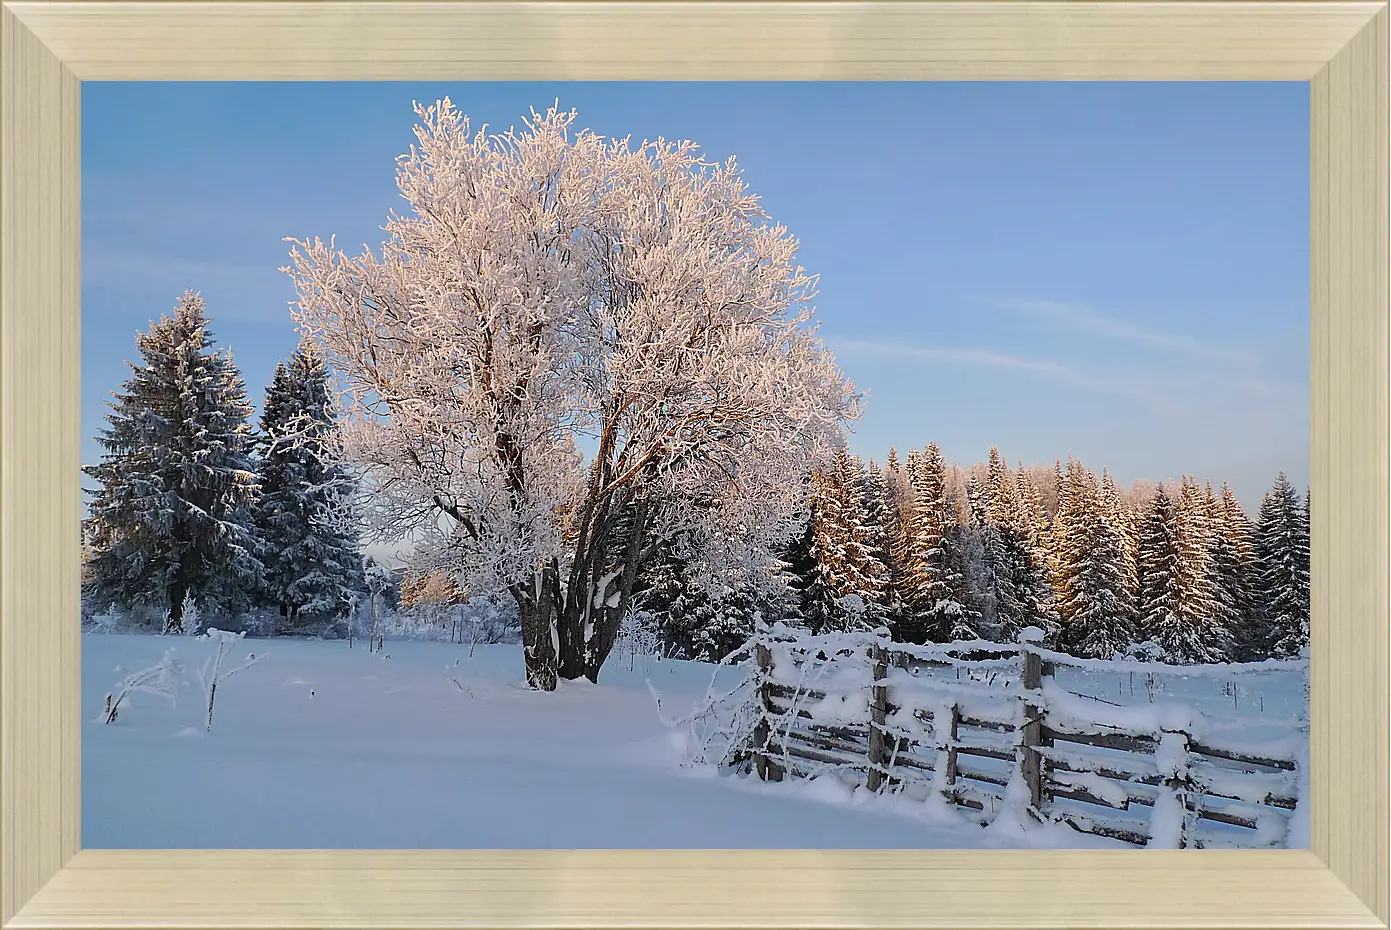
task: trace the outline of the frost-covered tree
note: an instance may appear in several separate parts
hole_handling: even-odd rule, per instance
[[[325,364],[313,344],[306,343],[277,368],[267,391],[261,419],[260,498],[255,513],[264,543],[264,597],[280,611],[281,633],[316,628],[342,617],[360,594],[366,591],[363,561],[352,506],[353,479],[344,466],[336,460],[332,441],[335,421]]]
[[[894,613],[894,604],[891,587],[893,548],[892,542],[897,533],[896,512],[886,478],[876,462],[870,460],[860,486],[863,518],[863,540],[870,556],[866,561],[866,570],[871,575],[873,600],[885,622],[890,622]]]
[[[691,658],[701,661],[718,662],[747,641],[763,617],[757,592],[748,585],[741,584],[737,586],[721,585],[697,603],[695,610],[694,639]]]
[[[1296,657],[1309,641],[1310,592],[1309,587],[1309,530],[1306,506],[1301,506],[1298,493],[1282,471],[1262,502],[1255,540],[1255,551],[1259,572],[1259,596],[1266,629],[1267,654],[1276,657]]]
[[[1208,484],[1205,490],[1210,526],[1210,556],[1216,620],[1225,628],[1229,641],[1229,658],[1235,659],[1246,656],[1257,625],[1253,622],[1256,609],[1254,594],[1254,552],[1251,545],[1250,526],[1230,487],[1224,483],[1219,497]]]
[[[262,567],[256,557],[260,547],[249,525],[248,510],[258,491],[251,457],[250,409],[241,377],[229,354],[214,349],[202,298],[187,291],[172,312],[135,337],[142,362],[129,364],[133,372],[111,403],[106,427],[96,439],[104,450],[101,462],[83,470],[100,484],[94,491],[83,533],[91,551],[86,596],[97,611],[157,606],[164,612],[166,632],[180,630],[185,600],[230,612],[246,608]]]
[[[662,540],[640,569],[635,584],[633,597],[635,606],[651,616],[662,655],[675,658],[693,658],[700,619],[697,609],[705,598],[703,593],[693,588],[689,563],[676,540]]]
[[[1014,642],[1019,630],[1031,625],[1048,630],[1056,627],[1041,556],[1033,549],[1038,530],[1034,500],[1021,501],[1021,482],[1008,469],[996,448],[991,448],[981,493],[983,507],[978,509],[976,527],[981,539],[982,567],[980,583],[985,588],[981,606],[983,635],[1000,642]]]
[[[418,144],[399,161],[398,184],[411,212],[388,219],[382,253],[350,258],[319,240],[298,242],[291,253],[299,323],[324,349],[345,394],[344,448],[372,486],[371,528],[380,540],[415,539],[418,558],[454,567],[471,590],[508,592],[522,619],[527,681],[537,689],[554,690],[557,677],[597,679],[630,603],[637,571],[661,538],[688,532],[697,571],[722,577],[730,571],[758,583],[805,516],[805,487],[788,477],[822,464],[859,400],[809,325],[815,281],[796,264],[797,242],[784,227],[770,223],[733,162],[705,162],[693,143],[615,141],[572,128],[576,114],[553,109],[502,135],[475,130],[447,99],[419,110]],[[612,545],[615,515],[629,507],[635,516],[621,546]]]
[[[1161,487],[1155,491],[1141,521],[1137,550],[1137,570],[1139,582],[1140,624],[1139,639],[1158,643],[1169,653],[1171,645],[1183,638],[1177,522],[1172,499]]]
[[[848,549],[849,542],[842,502],[836,488],[834,474],[827,472],[815,472],[810,476],[809,520],[799,543],[790,560],[796,566],[801,616],[813,633],[847,629],[847,618],[840,607],[840,598],[850,591],[852,576]]]
[[[1104,517],[1120,535],[1121,545],[1121,566],[1132,600],[1137,596],[1138,584],[1136,557],[1137,540],[1131,508],[1107,471],[1103,469],[1100,483],[1099,500],[1101,511]]]
[[[940,559],[940,583],[947,595],[938,599],[927,615],[929,634],[943,641],[979,640],[987,624],[993,624],[995,604],[990,596],[993,579],[988,579],[983,540],[979,527],[953,522],[945,527],[938,545],[940,554],[934,560]]]
[[[1172,503],[1172,544],[1176,553],[1171,575],[1167,580],[1172,601],[1171,612],[1162,616],[1155,608],[1147,608],[1148,637],[1164,647],[1169,661],[1183,663],[1225,662],[1231,652],[1231,631],[1219,614],[1212,559],[1212,528],[1206,494],[1193,477],[1184,476]],[[1144,583],[1150,590],[1160,582],[1150,575],[1153,569],[1147,564]]]
[[[887,580],[887,571],[876,550],[882,543],[868,524],[864,492],[865,474],[858,460],[843,448],[836,451],[831,468],[811,475],[810,519],[801,550],[792,560],[799,566],[798,588],[802,596],[801,613],[812,632],[877,626],[884,621]],[[855,595],[863,607],[850,616],[842,606],[844,597]]]
[[[920,454],[910,453],[907,470],[911,489],[911,505],[901,527],[897,558],[902,568],[900,596],[904,603],[906,616],[901,622],[903,637],[909,641],[946,640],[957,630],[978,622],[974,609],[966,600],[959,541],[949,537],[948,530],[957,526],[957,506],[947,493],[945,464],[938,446],[933,442]]]
[[[1072,653],[1083,657],[1110,658],[1134,641],[1135,611],[1124,567],[1124,543],[1121,531],[1108,516],[1095,475],[1076,460],[1070,460],[1055,521],[1059,565],[1064,595],[1059,602],[1063,644]]]

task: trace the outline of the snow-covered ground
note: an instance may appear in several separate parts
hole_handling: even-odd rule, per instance
[[[661,725],[647,682],[661,694],[665,712],[678,715],[703,695],[714,667],[692,662],[612,658],[601,685],[565,682],[555,694],[532,693],[523,686],[518,646],[463,646],[426,642],[388,642],[384,655],[330,641],[244,640],[228,656],[229,665],[259,652],[267,658],[219,685],[214,730],[203,731],[204,702],[192,671],[214,647],[208,642],[174,637],[90,634],[84,637],[83,846],[95,848],[933,848],[1048,846],[1118,846],[1125,845],[1056,826],[1023,831],[1006,821],[981,829],[947,806],[855,792],[827,779],[769,784],[682,766],[684,741]],[[170,645],[190,668],[175,704],[141,693],[129,698],[115,724],[100,723],[104,697],[127,673],[156,664]],[[1288,716],[1296,688],[1278,681],[1262,687],[1269,721]],[[1108,700],[1129,699],[1128,684],[1093,678]],[[1232,700],[1215,681],[1203,681],[1204,700]],[[1238,709],[1257,708],[1260,698],[1238,694]]]

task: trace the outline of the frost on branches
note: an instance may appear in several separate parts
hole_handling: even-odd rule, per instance
[[[792,476],[825,459],[845,420],[857,414],[858,398],[808,324],[815,282],[795,262],[797,241],[765,216],[733,163],[706,163],[692,143],[614,141],[571,127],[576,114],[553,109],[502,135],[478,130],[447,101],[418,109],[417,145],[398,161],[398,185],[411,210],[388,220],[382,252],[350,257],[318,239],[296,243],[291,256],[299,325],[324,348],[344,392],[343,449],[363,471],[373,500],[365,516],[378,539],[415,542],[417,561],[453,571],[468,590],[508,592],[520,608],[528,683],[552,691],[558,677],[597,679],[630,603],[637,570],[661,539],[683,532],[694,542],[701,571],[728,581],[734,575],[762,584],[774,555],[804,519],[806,490]]]

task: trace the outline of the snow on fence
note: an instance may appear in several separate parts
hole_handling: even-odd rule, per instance
[[[1106,671],[1135,671],[1135,663],[1086,660],[1046,650],[1025,635],[1017,646],[978,641],[920,646],[890,642],[885,632],[810,637],[777,624],[741,649],[751,667],[752,735],[732,753],[735,761],[750,762],[762,780],[816,776],[833,771],[875,792],[890,789],[923,796],[933,792],[987,823],[1008,806],[1040,821],[1063,822],[1078,830],[1150,847],[1251,847],[1282,845],[1297,801],[1299,744],[1308,732],[1291,721],[1285,737],[1244,746],[1225,735],[1232,729],[1178,702],[1120,706],[1065,690],[1054,676],[1059,666]],[[1144,663],[1145,673],[1211,677],[1272,670],[1277,662],[1239,666],[1166,666]]]

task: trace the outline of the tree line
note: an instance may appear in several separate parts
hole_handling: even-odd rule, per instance
[[[193,604],[201,617],[233,617],[261,607],[278,612],[277,633],[318,632],[344,618],[366,587],[364,561],[352,506],[353,480],[331,451],[335,422],[324,359],[306,342],[277,367],[265,397],[259,428],[253,424],[243,379],[229,352],[215,349],[201,296],[187,291],[174,310],[135,336],[140,362],[130,362],[131,375],[114,397],[98,442],[104,451],[100,462],[83,470],[96,481],[84,526],[84,611],[151,610],[160,613],[167,633],[183,628],[186,605]]]
[[[949,464],[934,443],[901,459],[893,448],[882,466],[838,449],[825,466],[799,476],[806,502],[805,517],[764,576],[753,583],[697,565],[688,531],[659,538],[635,573],[633,605],[670,655],[715,661],[742,643],[760,620],[779,620],[819,632],[887,626],[899,640],[918,642],[984,638],[1011,642],[1025,626],[1041,627],[1053,647],[1090,658],[1130,654],[1184,663],[1296,656],[1308,641],[1308,506],[1281,473],[1252,522],[1227,484],[1215,489],[1190,477],[1164,485],[1138,483],[1128,494],[1074,458],[1048,469],[1008,466],[993,447],[986,462],[966,470]],[[366,587],[352,477],[334,449],[335,420],[325,362],[307,341],[276,368],[257,427],[231,354],[214,349],[202,299],[192,291],[135,341],[142,358],[110,406],[101,462],[84,470],[99,482],[84,527],[87,553],[84,598],[90,609],[156,607],[170,632],[181,628],[186,603],[196,603],[201,614],[235,615],[258,607],[278,611],[277,633],[317,631],[343,618]],[[430,567],[405,573],[400,604],[462,603],[472,595],[456,574]],[[626,541],[637,518],[633,504],[613,514],[612,537]]]
[[[1253,523],[1228,485],[1201,484],[1191,476],[1161,485],[1144,482],[1125,494],[1103,468],[1100,476],[1075,458],[1049,469],[1008,467],[993,447],[986,462],[967,470],[947,464],[935,443],[900,458],[892,448],[883,467],[838,450],[830,467],[809,474],[809,518],[779,570],[785,596],[761,599],[729,588],[713,594],[681,581],[680,561],[669,557],[645,574],[645,592],[667,615],[655,619],[671,651],[705,659],[737,646],[758,619],[779,620],[820,632],[887,626],[898,640],[916,642],[982,639],[1010,643],[1025,626],[1041,627],[1050,646],[1082,657],[1105,658],[1127,655],[1179,663],[1247,661],[1298,656],[1309,640],[1309,508],[1282,472],[1276,477]],[[715,627],[699,622],[701,611],[721,618]]]

